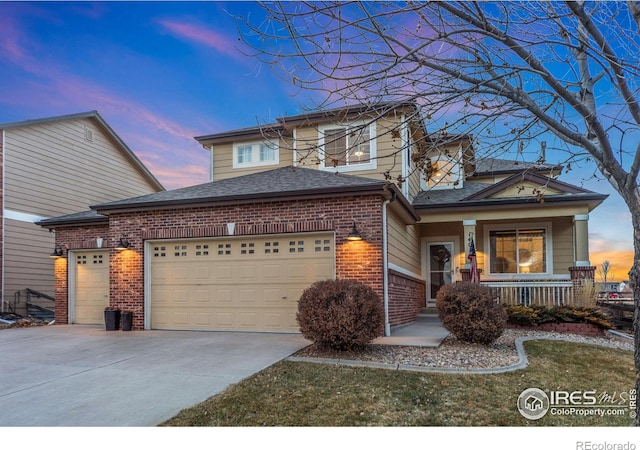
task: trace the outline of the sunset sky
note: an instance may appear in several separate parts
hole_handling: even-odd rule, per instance
[[[301,105],[310,103],[311,97],[296,91],[287,81],[277,78],[268,66],[263,68],[255,58],[241,54],[234,16],[251,14],[255,21],[260,19],[261,9],[251,2],[117,2],[113,3],[49,2],[0,2],[0,123],[32,119],[97,110],[128,145],[168,189],[208,182],[208,155],[192,137],[274,121],[277,117],[302,113]],[[615,281],[626,280],[632,261],[632,230],[630,214],[623,202],[606,181],[593,179],[594,167],[584,167],[561,178],[566,181],[610,196],[607,200],[590,215],[591,264],[598,265],[606,259],[611,262]]]

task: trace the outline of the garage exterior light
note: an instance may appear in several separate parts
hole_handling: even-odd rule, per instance
[[[352,229],[348,235],[346,239],[349,241],[360,241],[363,239],[362,236],[356,227],[356,223],[354,221]]]
[[[131,245],[127,238],[121,236],[118,241],[115,247],[115,250],[122,251],[130,248]]]
[[[49,256],[54,259],[63,258],[64,253],[62,248],[61,245],[57,244],[54,249],[52,253]]]

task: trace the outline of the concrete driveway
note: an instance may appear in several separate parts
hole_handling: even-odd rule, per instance
[[[107,332],[101,327],[77,326],[49,326],[0,331],[0,426],[153,426],[172,417],[181,410],[203,401],[228,387],[286,357],[309,344],[301,335],[260,333],[157,331]]]

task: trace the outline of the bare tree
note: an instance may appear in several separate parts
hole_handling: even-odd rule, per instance
[[[611,266],[610,261],[606,260],[602,262],[602,263],[598,269],[598,273],[602,279],[604,284],[604,289],[607,290],[607,286],[608,276],[611,271]]]
[[[288,2],[263,4],[266,15],[262,23],[241,22],[243,40],[260,58],[300,90],[311,91],[317,100],[313,108],[359,103],[372,104],[388,101],[415,102],[429,130],[443,136],[470,134],[483,143],[483,148],[521,158],[534,154],[542,159],[545,151],[562,151],[566,171],[577,165],[594,165],[594,175],[606,179],[624,200],[631,213],[634,231],[634,263],[629,275],[635,298],[634,328],[635,340],[636,388],[640,391],[640,190],[637,183],[640,164],[640,107],[638,100],[640,85],[640,3],[636,2],[403,2]]]

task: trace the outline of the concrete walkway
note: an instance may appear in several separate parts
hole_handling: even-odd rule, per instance
[[[374,344],[385,345],[415,346],[420,347],[432,347],[437,348],[449,334],[439,321],[434,321],[424,322],[418,321],[406,326],[391,330],[391,336],[379,338],[373,341]]]
[[[422,347],[439,347],[442,341],[450,334],[443,326],[438,314],[438,311],[434,308],[421,308],[414,322],[408,325],[397,327],[391,329],[391,336],[382,337],[377,339],[373,343],[381,345],[392,345]]]
[[[123,332],[119,331],[106,332],[101,326],[55,326],[0,330],[0,426],[154,426],[179,412],[221,392],[226,388],[290,355],[309,344],[300,334],[156,331]]]

